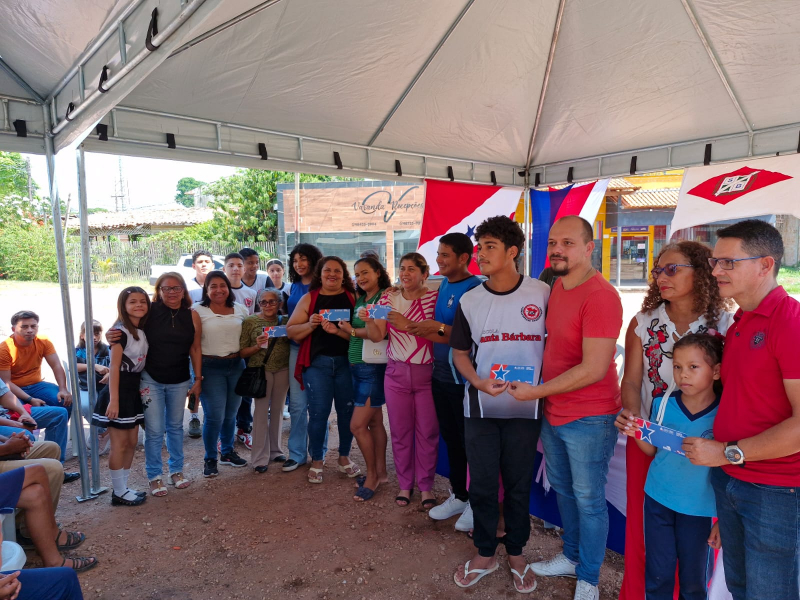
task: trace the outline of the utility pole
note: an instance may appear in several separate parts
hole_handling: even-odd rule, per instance
[[[26,158],[27,183],[28,192],[28,196],[29,202],[33,203],[32,184],[31,169],[30,158]]]

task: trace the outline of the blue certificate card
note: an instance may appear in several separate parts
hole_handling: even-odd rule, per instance
[[[263,335],[266,335],[269,339],[283,337],[287,337],[287,333],[286,326],[271,326],[263,328]],[[261,348],[267,348],[269,343],[268,341],[267,343],[263,344]]]
[[[351,317],[350,309],[324,309],[319,311],[320,316],[327,320],[332,322],[343,321],[349,321]]]
[[[494,364],[491,369],[490,378],[502,381],[515,381],[527,383],[533,385],[537,385],[536,371],[535,367],[503,364]]]
[[[640,428],[635,434],[636,439],[646,442],[658,448],[666,450],[684,456],[686,454],[681,450],[683,441],[687,436],[683,433],[637,417],[635,421]]]
[[[375,304],[368,304],[364,307],[367,309],[368,317],[374,319],[387,319],[389,312],[392,310],[390,306]]]

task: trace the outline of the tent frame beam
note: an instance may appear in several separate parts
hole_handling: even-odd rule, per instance
[[[4,71],[22,88],[39,104],[44,104],[45,102],[44,98],[38,93],[9,65],[5,61],[1,56],[0,58],[0,68]]]
[[[526,171],[530,169],[533,158],[534,146],[536,137],[540,123],[553,63],[557,44],[559,38],[561,26],[566,0],[560,0],[556,18],[554,25],[552,39],[544,75],[538,104],[525,163],[526,167]]]
[[[683,7],[693,26],[729,97],[748,132],[752,137],[753,133],[752,125],[745,114],[743,109],[714,50],[711,45],[691,5],[689,0],[681,0]]]
[[[457,17],[451,25],[410,83],[371,138],[367,145],[373,146],[392,118],[418,82],[444,45],[472,6],[475,0],[467,0],[467,2]]]

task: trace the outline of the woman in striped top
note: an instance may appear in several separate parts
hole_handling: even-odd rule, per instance
[[[402,256],[400,263],[400,291],[385,294],[378,303],[392,308],[387,320],[368,319],[365,310],[361,309],[360,314],[367,326],[369,339],[376,343],[389,334],[388,360],[384,388],[390,425],[393,452],[400,490],[396,500],[397,506],[409,506],[415,480],[421,492],[423,508],[432,508],[436,503],[432,490],[438,453],[439,430],[431,389],[432,369],[433,365],[432,342],[408,333],[408,324],[433,318],[437,292],[426,289],[425,282],[429,274],[429,266],[421,254],[414,252]]]

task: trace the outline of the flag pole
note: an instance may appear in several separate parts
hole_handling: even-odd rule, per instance
[[[531,276],[531,235],[532,231],[530,203],[531,195],[529,181],[529,173],[526,169],[524,182],[523,207],[523,215],[524,225],[523,230],[525,237],[525,246],[524,275]]]

